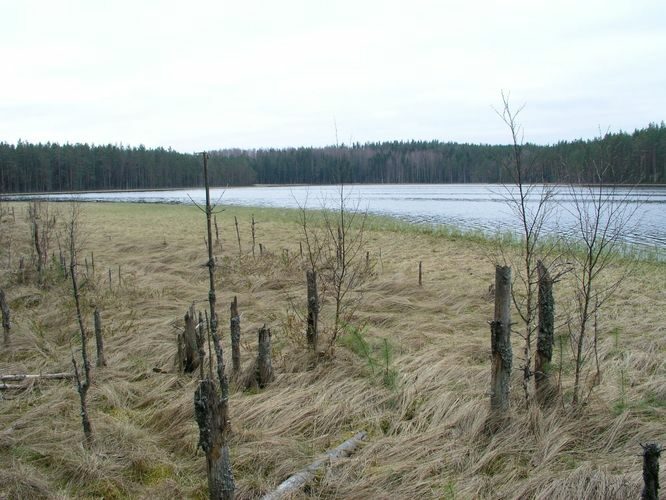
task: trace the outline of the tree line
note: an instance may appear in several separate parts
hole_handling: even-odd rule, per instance
[[[236,148],[211,152],[209,169],[210,185],[231,186],[257,184],[408,183],[512,183],[505,167],[513,146],[429,141],[394,141],[333,146],[242,150]],[[199,155],[178,152],[171,149],[104,145],[40,143],[34,144],[20,141],[16,144],[0,143],[0,189],[3,193],[177,188],[203,185]],[[524,153],[529,178],[524,182],[595,182],[595,162],[602,150],[613,169],[604,173],[604,181],[619,183],[666,183],[666,125],[662,122],[632,132],[609,133],[594,140],[562,141],[553,145],[524,144]]]

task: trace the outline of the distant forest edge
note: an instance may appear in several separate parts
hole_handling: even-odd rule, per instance
[[[504,167],[513,149],[507,145],[480,145],[433,141],[398,141],[322,147],[246,150],[237,149],[212,151],[209,166],[211,184],[217,186],[236,186],[257,184],[405,183],[511,183]],[[177,188],[203,185],[200,155],[180,153],[169,149],[109,145],[99,146],[84,144],[31,144],[20,141],[16,144],[0,143],[0,191],[6,193]],[[610,133],[599,139],[562,142],[547,146],[525,144],[523,152],[528,174],[527,182],[594,182],[593,165],[606,162],[611,165],[603,179],[609,183],[666,183],[666,125],[662,122],[631,133]]]

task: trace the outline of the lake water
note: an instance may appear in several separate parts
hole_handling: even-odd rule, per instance
[[[387,215],[413,223],[435,225],[451,225],[466,230],[479,230],[489,234],[500,232],[521,232],[521,226],[506,199],[516,193],[507,187],[496,185],[467,184],[461,185],[442,184],[438,185],[383,185],[346,185],[344,191],[348,206],[356,206],[373,214]],[[625,188],[621,187],[606,191],[604,198],[608,203],[625,202],[619,205],[631,218],[623,233],[624,241],[644,247],[655,248],[662,256],[666,251],[666,187]],[[302,206],[314,209],[339,205],[340,186],[255,186],[211,190],[211,199],[225,205],[295,208]],[[545,232],[553,234],[576,234],[576,200],[584,201],[577,206],[591,207],[594,199],[590,190],[582,187],[573,191],[567,186],[552,187],[552,197],[548,205],[553,216],[544,225]],[[205,203],[204,189],[180,189],[182,190],[129,192],[94,192],[77,194],[75,198],[84,201],[103,201],[165,203]],[[536,210],[542,187],[536,187],[527,200],[528,210]],[[50,200],[71,200],[73,195],[47,195]]]

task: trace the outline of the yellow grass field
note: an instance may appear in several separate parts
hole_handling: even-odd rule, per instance
[[[587,375],[583,403],[574,409],[570,402],[573,379],[570,344],[554,345],[555,378],[561,373],[562,397],[552,409],[525,408],[518,369],[513,375],[511,420],[493,436],[484,430],[489,410],[491,293],[494,277],[493,242],[447,233],[434,233],[379,219],[370,220],[364,236],[374,274],[362,285],[362,300],[353,321],[371,346],[390,345],[394,354],[388,367],[396,375],[384,384],[385,366],[372,366],[341,337],[333,352],[315,358],[307,351],[303,315],[306,303],[305,261],[299,255],[303,237],[297,211],[226,207],[217,217],[222,242],[216,246],[218,313],[224,336],[225,360],[230,367],[229,302],[237,295],[241,317],[243,366],[250,371],[256,355],[257,329],[265,323],[272,330],[275,379],[266,389],[246,391],[232,383],[230,403],[231,453],[238,498],[254,498],[274,489],[282,481],[361,429],[368,432],[368,440],[353,456],[330,463],[297,498],[638,498],[642,487],[640,443],[656,441],[666,445],[666,264],[640,261],[598,317],[599,355],[603,377],[597,387]],[[204,215],[195,207],[175,205],[81,204],[79,276],[86,324],[91,333],[93,304],[101,310],[108,368],[93,368],[94,382],[87,396],[95,441],[91,449],[84,448],[77,392],[73,381],[41,381],[24,390],[0,390],[0,498],[207,498],[205,455],[197,449],[198,431],[192,408],[198,374],[179,374],[175,368],[176,337],[191,302],[204,311],[208,293]],[[0,374],[71,372],[72,352],[80,361],[80,346],[71,287],[54,263],[38,287],[32,261],[27,203],[4,204],[15,212],[2,218],[0,252],[1,279],[12,313],[11,345],[0,347]],[[572,302],[569,281],[555,285],[559,325]],[[69,204],[49,204],[61,227],[68,217]],[[323,305],[321,326],[329,332],[333,305],[329,299]],[[252,257],[250,223],[254,213],[257,246]],[[515,368],[522,348],[520,336],[513,335]],[[242,249],[240,258],[233,218],[238,217]],[[60,254],[54,231],[49,253]],[[418,285],[418,262],[423,261],[423,285]],[[625,261],[608,272],[620,273]],[[94,341],[89,344],[94,367]],[[23,255],[26,271],[18,270]],[[590,360],[585,375],[595,370]]]

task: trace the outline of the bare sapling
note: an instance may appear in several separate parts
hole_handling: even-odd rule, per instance
[[[574,279],[576,290],[576,309],[569,323],[570,341],[574,359],[574,384],[572,402],[575,406],[580,402],[584,371],[588,361],[595,352],[598,341],[598,326],[596,320],[599,310],[613,294],[634,268],[629,261],[623,262],[622,270],[611,278],[605,276],[606,272],[619,258],[619,250],[624,236],[631,228],[638,205],[631,198],[633,194],[629,188],[619,192],[617,186],[609,186],[604,183],[604,175],[613,167],[603,146],[596,159],[591,165],[596,184],[584,186],[580,184],[569,186],[570,204],[568,209],[575,219],[572,238],[568,242],[570,246],[569,255],[574,264]],[[601,371],[597,361],[596,372],[593,377],[593,383],[599,383],[601,376]]]
[[[512,288],[512,299],[523,327],[518,333],[523,339],[523,347],[520,359],[520,369],[523,375],[522,384],[526,404],[530,403],[530,381],[533,374],[532,369],[533,347],[537,329],[537,260],[541,259],[545,263],[555,249],[555,243],[545,244],[541,237],[543,228],[551,214],[554,189],[546,185],[538,185],[534,182],[538,175],[533,166],[526,164],[524,150],[523,130],[517,118],[524,106],[515,111],[510,107],[509,95],[502,92],[502,110],[496,112],[508,128],[511,135],[511,156],[504,170],[509,176],[510,184],[504,184],[504,201],[516,216],[521,240],[519,255],[514,257],[512,252],[500,247],[502,263],[510,265],[514,271],[514,282]]]
[[[234,216],[235,227],[237,236],[237,240],[239,252],[239,259],[243,258],[242,257],[242,251],[241,240],[238,221],[236,216]]]
[[[87,394],[91,384],[91,367],[87,347],[87,340],[88,335],[83,320],[80,296],[77,278],[78,227],[80,214],[79,207],[75,202],[71,206],[70,218],[68,222],[68,229],[70,261],[70,274],[72,285],[72,291],[74,299],[76,311],[76,315],[79,328],[83,366],[83,374],[80,373],[78,365],[74,355],[72,355],[72,361],[77,388],[80,398],[80,404],[82,423],[86,446],[92,445],[93,439],[93,432],[88,412],[87,401]]]
[[[491,329],[491,351],[492,359],[490,401],[491,411],[493,420],[497,422],[505,418],[509,408],[510,379],[512,363],[511,330],[511,287],[512,283],[511,268],[506,266],[496,266],[495,279],[495,301],[494,320],[490,323]]]
[[[94,328],[96,343],[97,354],[97,358],[96,367],[107,367],[107,362],[104,353],[104,344],[102,332],[102,328],[101,315],[97,306],[94,310]]]
[[[41,282],[45,268],[48,262],[52,235],[56,225],[56,214],[51,213],[49,203],[37,200],[32,200],[28,207],[28,215],[31,226],[31,232],[33,248],[35,252],[35,263],[39,281]]]
[[[350,207],[350,201],[344,190],[344,185],[340,185],[338,205],[334,211],[324,211],[324,225],[327,236],[325,249],[326,265],[322,268],[322,272],[331,292],[335,307],[332,333],[329,343],[329,348],[333,347],[340,332],[344,326],[349,323],[362,300],[362,296],[358,290],[367,276],[362,258],[365,243],[364,238],[367,213],[359,209],[360,200],[354,205]]]
[[[251,219],[251,226],[252,246],[252,255],[254,259],[255,257],[255,242],[256,244],[255,221],[254,214],[252,214]]]
[[[548,271],[541,261],[537,261],[538,281],[538,316],[537,347],[535,357],[535,385],[537,401],[543,406],[551,402],[555,391],[551,378],[551,364],[553,351],[555,311],[553,293],[553,280]]]
[[[240,343],[241,335],[240,318],[238,310],[238,305],[237,298],[235,295],[234,298],[230,305],[230,327],[232,351],[232,370],[235,377],[240,373],[241,366]]]
[[[0,287],[0,308],[2,316],[3,337],[4,345],[7,347],[10,343],[10,339],[11,319],[9,306],[7,302],[4,290]]]
[[[216,355],[216,370],[218,387],[211,375],[202,378],[195,393],[194,400],[195,417],[199,428],[199,445],[206,454],[209,498],[229,500],[234,498],[235,487],[230,458],[228,441],[230,426],[228,411],[229,388],[224,366],[223,353],[219,336],[217,332],[218,322],[216,311],[215,272],[215,262],[212,245],[208,245],[209,293],[209,327],[213,345]],[[208,154],[203,152],[203,164],[206,201],[205,211],[208,242],[212,240],[212,218],[213,208],[210,202],[210,194],[208,178]]]

